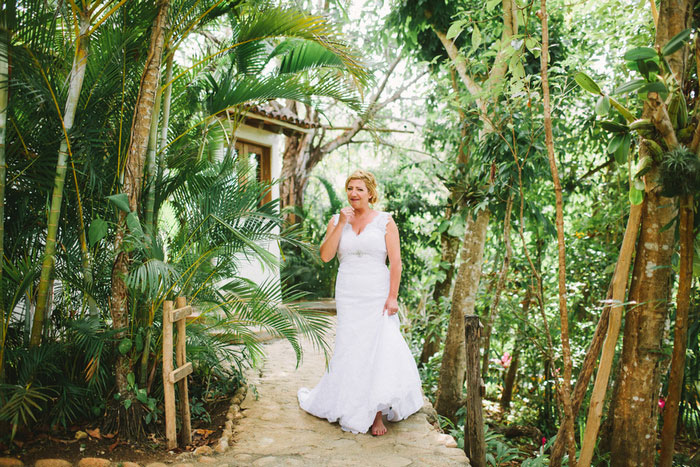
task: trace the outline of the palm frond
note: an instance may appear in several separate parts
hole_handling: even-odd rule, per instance
[[[292,39],[281,42],[270,55],[270,58],[279,57],[280,60],[277,73],[296,73],[322,67],[344,68],[345,64],[339,56],[316,42],[297,39]]]
[[[0,399],[3,403],[0,409],[0,419],[9,422],[12,426],[11,439],[14,439],[18,427],[27,425],[31,421],[36,421],[37,419],[35,414],[42,411],[44,405],[55,392],[52,388],[38,386],[34,386],[29,382],[26,386],[20,385],[0,384]]]
[[[257,11],[243,19],[234,29],[234,37],[238,43],[242,43],[276,37],[293,37],[316,42],[339,57],[347,71],[361,83],[366,83],[369,76],[365,68],[361,63],[358,53],[342,41],[338,30],[322,16],[309,15],[294,9],[272,8]]]
[[[170,288],[175,281],[178,274],[174,266],[163,261],[152,258],[150,258],[131,271],[125,281],[127,286],[131,289],[141,292],[141,294],[145,294],[153,299],[161,292]]]

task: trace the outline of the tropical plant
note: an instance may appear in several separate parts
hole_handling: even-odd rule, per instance
[[[95,1],[78,4],[28,1],[17,2],[18,28],[9,35],[9,55],[17,60],[10,80],[6,153],[9,176],[5,198],[5,258],[0,279],[3,305],[1,361],[7,355],[3,400],[14,401],[1,417],[16,427],[42,415],[62,424],[111,410],[106,427],[137,438],[157,417],[159,347],[162,301],[184,294],[200,312],[192,325],[190,357],[203,384],[231,376],[223,367],[232,363],[240,380],[241,368],[257,361],[263,353],[254,332],[260,327],[289,341],[300,360],[302,336],[323,349],[327,317],[285,304],[275,282],[256,284],[240,276],[240,262],[254,260],[274,269],[276,260],[265,248],[265,243],[293,241],[277,233],[281,220],[275,202],[261,202],[269,188],[242,174],[234,147],[235,131],[249,107],[276,98],[298,99],[310,105],[325,97],[358,108],[357,91],[369,76],[330,22],[294,9],[220,0],[180,0],[153,2]],[[37,350],[53,348],[57,356],[74,350],[73,366],[55,365],[61,372],[28,386],[17,379],[28,355],[22,329],[34,313],[28,343]],[[171,58],[200,29],[213,24],[230,27],[233,34],[204,53],[180,63]],[[222,161],[202,156],[223,144],[226,150]],[[87,393],[90,404],[76,405]]]

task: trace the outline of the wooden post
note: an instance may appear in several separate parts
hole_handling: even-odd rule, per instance
[[[171,318],[171,314],[173,306],[173,301],[165,301],[163,309],[163,373],[164,395],[167,448],[170,449],[177,447],[176,432],[175,399],[174,386],[169,380],[169,376],[173,370],[173,359],[172,355],[173,343],[173,332]]]
[[[179,387],[181,418],[182,425],[181,438],[183,445],[191,444],[191,428],[189,402],[187,382],[187,376],[192,373],[192,364],[186,362],[186,326],[185,319],[192,312],[192,308],[186,305],[186,299],[178,296],[177,301],[178,309],[173,310],[173,301],[165,301],[163,312],[163,376],[165,407],[165,418],[167,449],[177,448],[176,415],[174,386],[176,382]],[[176,351],[177,368],[173,369],[173,323],[177,323],[178,331],[178,337]]]
[[[186,377],[178,381],[179,394],[180,398],[180,407],[182,427],[181,426],[180,440],[183,445],[189,445],[192,441],[191,426],[190,409],[187,380]],[[178,369],[186,365],[186,319],[182,318],[177,321],[177,334],[176,355]],[[186,297],[177,297],[176,304],[178,309],[182,309],[186,307]]]
[[[466,315],[465,320],[466,373],[466,386],[467,390],[466,405],[464,450],[473,467],[486,467],[486,447],[484,433],[482,398],[482,389],[483,383],[481,378],[480,357],[480,340],[482,325],[477,315]]]

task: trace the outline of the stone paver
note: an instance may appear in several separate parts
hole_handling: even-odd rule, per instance
[[[231,449],[224,454],[217,456],[217,461],[232,466],[349,466],[468,466],[469,462],[463,451],[454,447],[454,439],[439,433],[427,420],[426,413],[420,412],[399,423],[387,423],[388,433],[380,438],[366,434],[353,434],[342,431],[338,424],[331,424],[308,414],[299,408],[296,395],[299,386],[314,387],[323,373],[326,364],[323,355],[307,345],[302,366],[296,369],[295,354],[286,341],[278,340],[266,343],[267,360],[262,372],[249,376],[249,383],[256,388],[260,398],[255,401],[255,392],[251,389],[242,405],[244,418],[240,419],[234,429],[234,438]]]
[[[35,467],[70,467],[73,465],[69,461],[61,459],[42,459],[35,462]]]

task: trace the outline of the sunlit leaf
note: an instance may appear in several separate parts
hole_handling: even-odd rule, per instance
[[[457,37],[463,31],[466,20],[455,21],[455,22],[451,24],[446,34],[447,39],[451,40]]]
[[[663,57],[668,56],[674,53],[678,50],[689,40],[691,33],[691,29],[689,28],[681,32],[676,35],[667,42],[661,50]]]
[[[638,205],[642,203],[643,201],[644,195],[644,191],[640,190],[633,186],[631,186],[629,190],[629,200],[632,205]]]
[[[609,113],[610,109],[610,101],[608,95],[602,95],[597,100],[595,109],[596,113],[600,116],[605,116]]]
[[[613,94],[622,94],[632,92],[637,90],[646,84],[646,80],[642,79],[637,79],[625,83],[616,88],[613,92]]]
[[[658,56],[656,50],[650,47],[638,47],[629,50],[624,54],[624,59],[630,61],[645,60],[655,58]]]
[[[477,48],[481,45],[482,39],[481,33],[477,25],[475,23],[473,29],[472,33],[471,42],[472,49],[476,49]]]
[[[575,81],[579,84],[580,87],[589,92],[597,95],[601,94],[601,90],[597,83],[591,78],[583,72],[578,72],[574,77]]]

